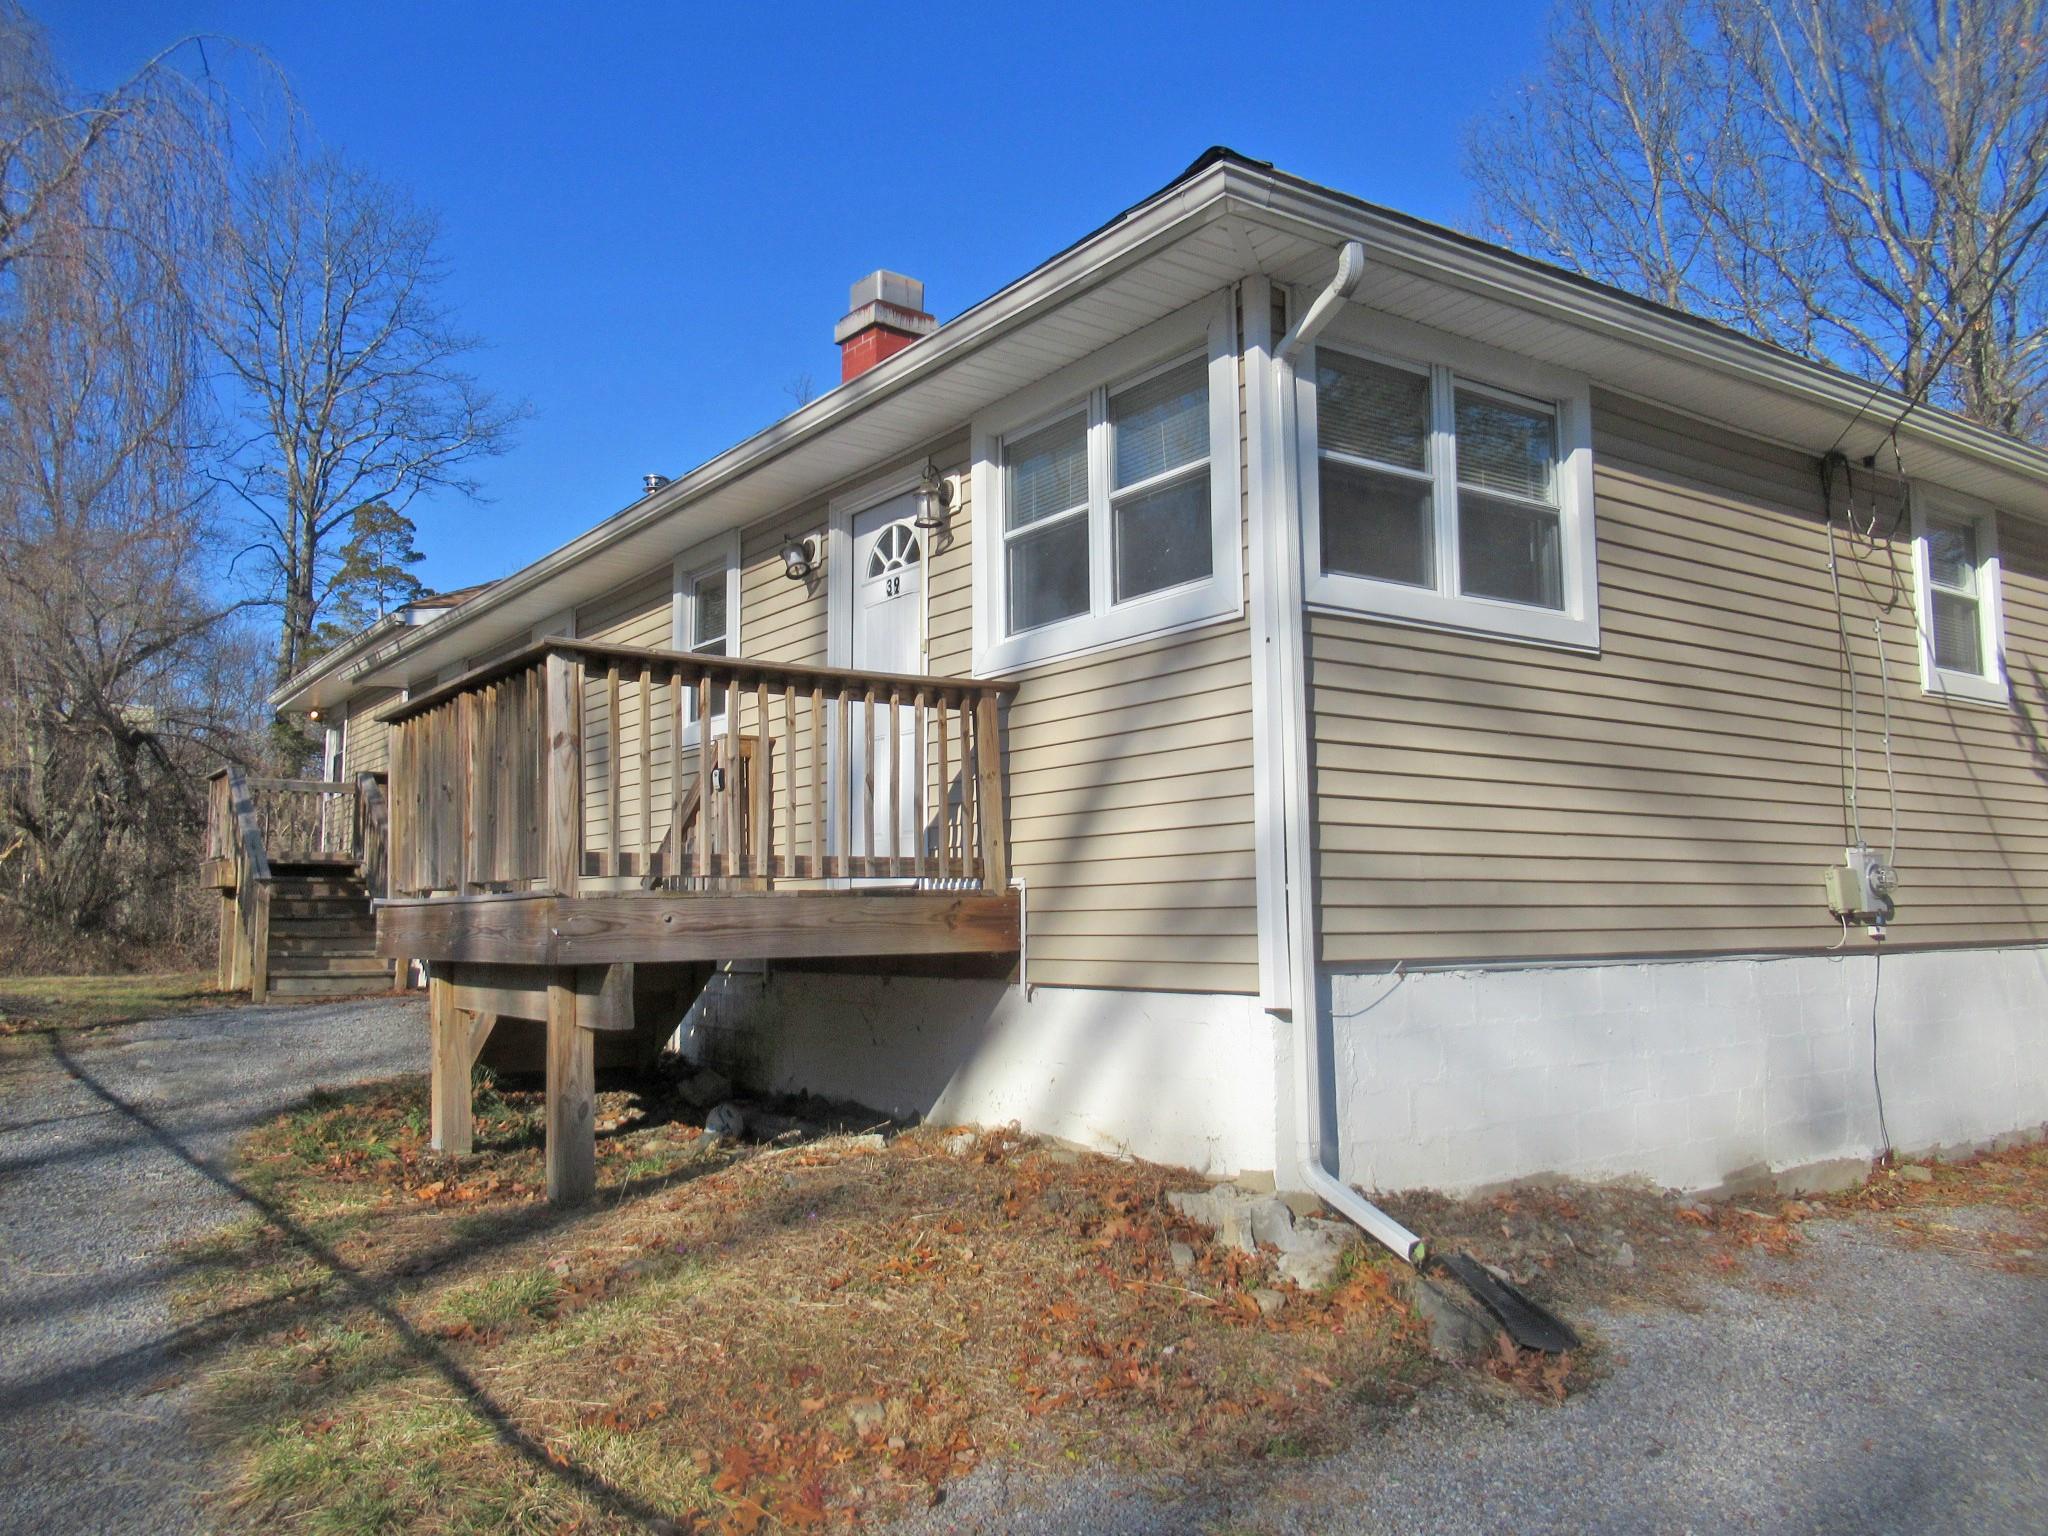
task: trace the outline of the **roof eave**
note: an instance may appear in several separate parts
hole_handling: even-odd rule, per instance
[[[364,672],[396,667],[597,554],[685,513],[693,503],[1001,340],[1008,333],[1216,219],[1239,214],[1336,248],[1351,237],[1364,240],[1374,260],[1629,344],[1724,378],[1785,393],[1857,421],[1845,447],[1870,452],[1909,403],[1903,396],[1706,321],[1232,154],[1213,151],[1184,176],[906,349],[619,512],[426,625],[398,637]],[[1918,406],[1904,434],[2029,483],[2048,498],[2048,453],[1938,408]],[[272,696],[281,707],[333,670],[314,670],[290,681]]]
[[[400,612],[382,616],[335,649],[326,653],[271,691],[266,700],[274,710],[285,711],[308,706],[307,695],[341,675],[373,648],[379,637],[392,632],[413,629]]]
[[[1264,172],[1273,194],[1260,206],[1263,216],[1309,230],[1364,240],[1372,259],[1507,301],[1614,338],[1653,345],[1675,361],[1787,393],[1857,418],[1844,449],[1868,453],[1883,441],[1892,422],[1911,409],[1905,432],[1927,443],[2048,486],[2048,452],[1941,408],[1912,402],[1902,394],[1708,321],[1507,251],[1277,172]]]
[[[709,491],[740,477],[797,445],[832,430],[970,354],[992,344],[1045,309],[1143,259],[1154,248],[1230,211],[1226,196],[1241,168],[1221,161],[1150,199],[900,352],[686,474],[624,508],[575,539],[495,583],[430,626],[420,626],[378,661],[379,668],[391,665],[543,585],[560,572],[680,512]],[[273,703],[302,696],[313,672],[292,678],[273,695]]]

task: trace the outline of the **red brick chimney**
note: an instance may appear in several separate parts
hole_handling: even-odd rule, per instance
[[[850,287],[850,312],[835,325],[834,336],[842,351],[842,383],[855,378],[938,328],[934,317],[923,309],[925,287],[921,281],[880,269]]]

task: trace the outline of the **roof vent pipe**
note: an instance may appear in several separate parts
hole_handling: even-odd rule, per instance
[[[671,478],[662,474],[650,472],[642,476],[643,495],[650,495],[669,484]]]

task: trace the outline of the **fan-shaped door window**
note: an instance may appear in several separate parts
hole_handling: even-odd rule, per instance
[[[921,556],[918,537],[913,527],[907,523],[899,522],[882,529],[869,552],[866,575],[869,580],[878,579],[894,571],[918,564]]]

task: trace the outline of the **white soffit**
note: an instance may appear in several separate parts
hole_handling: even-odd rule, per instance
[[[1473,241],[1289,180],[1261,216],[1296,230],[1363,239],[1369,259],[1357,303],[1589,376],[1595,387],[1634,395],[1762,439],[1819,456],[1837,445],[1853,459],[1872,454],[1889,470],[1888,432],[1908,404],[1896,393],[1755,343],[1737,334],[1549,270]],[[1898,434],[1906,472],[1980,497],[2005,510],[2048,521],[2048,454],[1925,405],[1912,411]],[[1336,266],[1336,247],[1329,246],[1271,271],[1306,294],[1326,283]]]
[[[908,349],[487,589],[436,624],[397,636],[361,661],[276,698],[295,707],[334,702],[367,680],[396,685],[498,649],[557,613],[612,591],[712,535],[789,512],[900,457],[959,433],[977,412],[1128,332],[1259,270],[1307,295],[1328,280],[1343,240],[1362,238],[1370,256],[1360,304],[1585,374],[1599,387],[1639,396],[1765,440],[1820,454],[1871,395],[1869,385],[1448,232],[1249,163],[1225,158],[1152,198]],[[2027,515],[2048,519],[2048,456],[1940,412],[1919,410],[1900,434],[1907,470]],[[1841,444],[1853,456],[1876,452],[1905,402],[1881,393]]]
[[[1166,215],[1152,239],[1125,228],[1139,217],[1130,216],[881,365],[493,586],[434,626],[379,649],[375,666],[315,681],[275,700],[293,707],[332,702],[366,681],[397,685],[484,654],[560,611],[611,592],[713,535],[787,513],[873,471],[874,467],[962,432],[974,414],[1128,332],[1211,296],[1247,271],[1242,234],[1225,225],[1218,167],[1138,214]],[[1017,315],[999,315],[985,340],[973,336],[976,318],[1042,283],[1049,291]],[[1276,245],[1297,256],[1308,249],[1297,237],[1275,236]],[[1092,247],[1116,247],[1113,259],[1095,262]],[[933,347],[958,327],[956,345]],[[1120,249],[1136,234],[1136,249]]]

